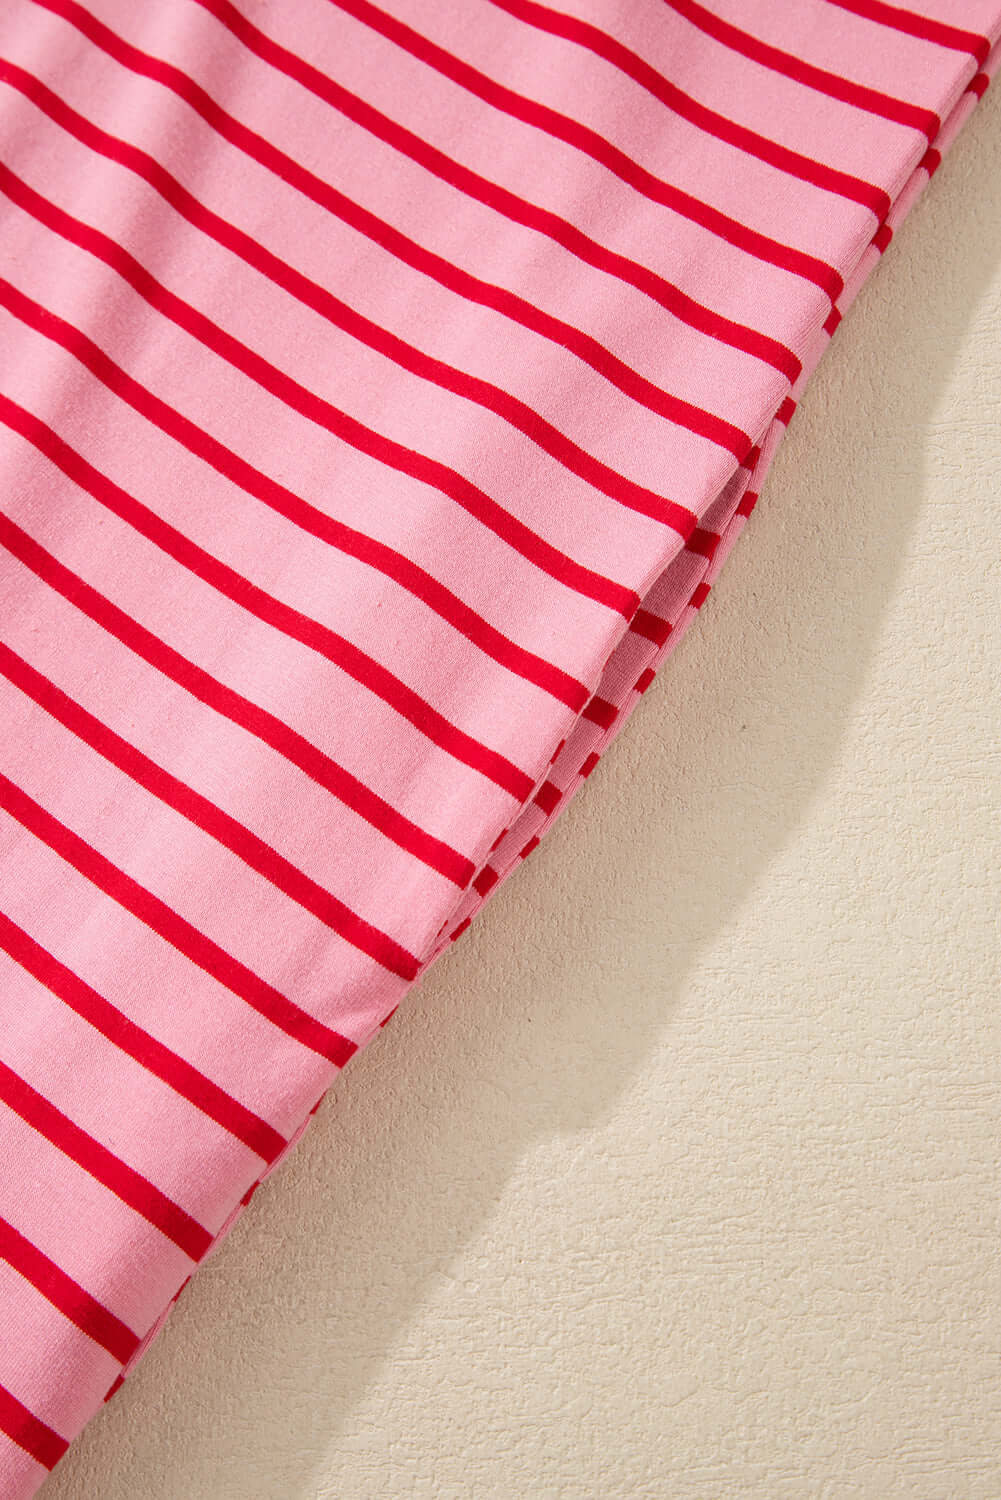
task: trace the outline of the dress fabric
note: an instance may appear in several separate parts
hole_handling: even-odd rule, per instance
[[[997,59],[1001,0],[923,0],[907,8],[865,0],[477,0],[184,0],[149,7],[126,0],[11,0],[0,13],[0,1496],[28,1497],[146,1349],[183,1286],[301,1132],[330,1082],[558,817],[694,618],[747,519],[803,387],[844,312],[985,89]]]

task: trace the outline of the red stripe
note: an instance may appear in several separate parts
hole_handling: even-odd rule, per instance
[[[562,794],[555,784],[547,780],[539,788],[534,800],[546,816],[550,816],[560,801]]]
[[[408,955],[375,927],[371,926],[243,825],[139,752],[4,646],[0,644],[0,672],[58,720],[126,774],[230,850],[282,892],[344,938],[398,973],[409,968]]]
[[[203,702],[273,748],[399,846],[458,885],[465,887],[475,868],[470,859],[423,830],[282,721],[218,681],[133,621],[127,639],[117,627],[112,631],[120,640]],[[0,394],[0,421],[21,434],[76,484],[183,565],[267,623],[327,655],[323,628],[276,601],[178,532],[96,470],[42,422]],[[131,618],[104,601],[118,622]],[[324,892],[321,906],[332,899]]]
[[[262,840],[179,781],[176,785],[180,800],[187,791],[189,813],[201,813],[215,838],[236,844],[234,851],[248,864],[260,869],[273,883],[311,911],[348,942],[404,980],[415,977],[417,961],[410,953],[327,891],[322,889]],[[0,543],[52,586],[83,608],[83,603],[60,587],[63,572],[75,578],[14,523],[0,515]],[[94,591],[77,578],[77,595]],[[167,793],[169,776],[162,771],[161,787]]]
[[[129,1166],[60,1111],[4,1063],[0,1061],[0,1100],[58,1149],[154,1226],[195,1262],[200,1260],[212,1244],[212,1234],[146,1178]]]
[[[269,1163],[286,1147],[286,1140],[273,1128],[178,1055],[142,1029],[4,915],[0,913],[0,946],[10,957],[102,1035]]]
[[[459,923],[455,930],[451,935],[450,942],[456,942],[464,933],[469,927],[471,923],[471,917],[467,916],[463,921]]]
[[[881,25],[939,45],[946,48],[972,54],[982,68],[991,50],[989,40],[985,37],[877,0],[831,0],[831,3]]]
[[[323,513],[260,472],[134,381],[88,338],[38,304],[0,280],[0,299],[11,311],[80,360],[122,400],[205,463],[301,529],[388,576],[425,603],[492,658],[575,708],[586,698],[587,689],[562,670],[509,640],[431,575],[394,549]],[[576,569],[584,586],[566,585],[625,615],[635,606],[635,594],[567,561],[568,569]]]
[[[42,1466],[50,1471],[67,1450],[69,1442],[45,1424],[0,1384],[0,1429]]]
[[[0,1256],[82,1332],[124,1364],[130,1359],[140,1343],[140,1337],[4,1219],[0,1216]]]
[[[177,68],[133,47],[71,0],[35,0],[39,4],[67,20],[122,65],[165,86],[185,101],[212,129],[323,208],[341,218],[393,254],[465,298],[492,307],[573,352],[626,393],[659,414],[669,417],[672,398],[584,333],[539,310],[515,294],[482,281],[411,240],[327,184],[223,110],[202,88]],[[582,125],[506,90],[499,91],[532,110],[539,110],[600,146],[620,163],[612,169],[643,191],[645,182],[653,186],[652,196],[699,222],[719,220],[726,239],[734,236],[747,249],[760,238],[765,259],[780,255],[783,264],[793,251],[743,226],[654,177]],[[793,352],[775,340],[711,312],[665,281],[664,287],[677,293],[676,316],[709,335],[747,350],[795,379],[801,364]],[[416,37],[408,28],[387,16],[386,23]]]
[[[498,513],[493,527],[500,535],[522,525],[448,465],[409,448],[370,428],[299,383],[162,286],[126,252],[91,227],[74,220],[36,194],[32,213],[47,213],[49,225],[109,264],[155,307],[283,403],[350,446],[394,470],[435,486],[469,508],[462,497],[464,489],[479,496],[477,518]],[[57,123],[83,143],[133,171],[152,186],[185,217],[249,263],[266,263],[269,255],[249,237],[220,219],[212,230],[212,216],[151,158],[81,118],[30,74],[10,64],[0,63],[0,77],[21,91]],[[541,434],[550,433],[543,450],[560,449],[559,462],[613,499],[686,535],[696,523],[691,511],[625,478],[582,451],[525,407],[528,428],[534,420]],[[751,441],[727,423],[738,458]],[[286,276],[291,284],[300,273],[275,270],[272,280]],[[328,295],[316,286],[317,305]],[[22,185],[22,195],[32,192]]]
[[[214,585],[235,598],[258,617],[326,657],[349,676],[385,702],[434,743],[521,801],[531,789],[531,778],[511,761],[458,728],[384,667],[341,636],[274,599],[215,560],[211,564]],[[274,736],[283,740],[282,754],[302,765],[297,756],[305,756],[313,767],[326,766],[326,773],[343,785],[343,773],[325,756],[276,719],[250,704],[251,715],[264,715],[253,732],[265,739],[264,726],[268,725],[269,742],[278,748]],[[0,302],[40,332],[49,334],[61,322],[0,278]],[[200,671],[105,600],[133,637],[137,630],[162,657],[165,652],[187,679]],[[217,695],[230,692],[205,674],[200,675],[205,689]],[[79,335],[79,345],[90,343]],[[66,347],[66,337],[55,338]]]
[[[814,90],[853,106],[924,133],[930,141],[937,133],[941,124],[937,114],[814,65],[765,42],[718,17],[694,0],[664,0],[669,7],[699,29],[733,51]]]
[[[684,531],[692,513],[619,473],[583,449],[518,398],[483,379],[458,370],[411,345],[370,320],[264,248],[257,241],[205,207],[149,155],[96,127],[52,94],[55,108],[50,108],[43,85],[29,74],[32,100],[84,144],[135,173],[163,197],[188,222],[333,325],[412,374],[498,415],[567,469],[614,500]],[[8,173],[8,194],[49,227],[109,265],[152,306],[287,405],[352,446],[392,468],[408,472],[413,452],[364,424],[300,384],[166,288],[115,241],[64,212]],[[742,458],[752,440],[733,424],[676,396],[667,397],[671,420]]]
[[[4,776],[0,775],[0,806],[88,880],[210,976],[295,1040],[342,1068],[358,1046],[314,1018],[252,972],[39,806]],[[417,965],[410,955],[405,978],[414,979]]]
[[[498,873],[489,865],[485,865],[477,875],[472,886],[483,899],[497,883],[499,879]]]
[[[689,539],[685,549],[709,560],[713,557],[721,539],[719,534],[704,528],[699,528]],[[745,467],[753,467],[749,462]]]
[[[629,624],[630,630],[660,646],[664,645],[673,628],[669,622],[641,607],[636,612]],[[692,534],[686,545],[686,550],[711,561],[722,539],[720,534],[700,527]],[[760,448],[755,447],[748,456],[744,466],[752,470],[760,456]]]
[[[410,853],[461,886],[468,865],[463,856],[412,823],[289,726],[187,660],[51,556],[10,520],[0,515],[0,542],[46,583],[140,657],[213,710],[261,740]],[[356,945],[395,968],[402,950],[383,948],[383,935],[357,917],[332,896],[324,892],[323,919]],[[303,885],[297,898],[305,905],[309,894]]]
[[[634,286],[669,310],[667,284],[648,269],[597,244],[565,220],[521,198],[458,163],[342,87],[252,25],[228,0],[197,0],[248,48],[363,128],[455,188],[509,218],[551,238],[580,259]],[[838,296],[844,284],[836,270],[816,258],[755,235],[755,249],[749,242],[741,246],[760,258],[772,261],[823,288],[832,299]],[[712,231],[726,238],[744,230],[720,214]],[[725,234],[724,225],[733,226]]]
[[[529,0],[489,0],[494,5],[530,25],[590,50],[627,75],[665,106],[701,130],[794,177],[866,207],[881,220],[889,210],[891,200],[885,190],[797,152],[732,121],[691,98],[632,51],[594,26]]]
[[[131,378],[85,335],[0,278],[0,301],[25,322],[61,346],[123,400],[198,457],[303,528],[368,562],[379,556],[387,573],[391,568],[385,556],[391,550],[368,538],[363,548],[361,536],[314,509],[280,485],[265,476]],[[449,470],[445,471],[455,482],[449,492],[459,505],[534,565],[571,589],[628,617],[638,603],[636,593],[578,564],[515,519],[469,481]],[[434,484],[434,476],[418,474],[423,483]]]
[[[657,178],[597,133],[573,119],[497,83],[408,26],[364,0],[333,0],[333,3],[404,50],[492,106],[579,149],[646,196],[699,223],[715,214],[707,205]],[[676,298],[675,315],[707,335],[761,359],[795,381],[802,364],[790,349],[764,334],[732,320],[697,302],[668,282]],[[740,243],[753,232],[721,215],[729,232]],[[768,241],[767,248],[787,249]]]
[[[664,645],[673,628],[670,623],[649,611],[640,608],[636,613],[630,625],[631,630],[660,647]]]
[[[479,280],[419,246],[336,191],[228,115],[184,75],[115,39],[133,58],[148,61],[148,68],[121,56],[119,60],[173,88],[221,134],[306,195],[393,253],[467,298],[492,307],[571,351],[633,399],[662,415],[665,393],[580,331],[540,311],[512,293]],[[248,491],[302,527],[393,578],[426,603],[485,652],[574,707],[584,688],[549,662],[516,645],[430,575],[395,550],[328,517],[246,464],[236,479],[231,469],[243,463],[219,444],[211,451],[229,456],[229,468],[204,453],[199,454]],[[566,560],[567,577],[551,572],[567,585],[621,612],[625,604],[613,601],[629,592]],[[94,29],[114,35],[93,18],[69,13],[80,10],[68,0],[36,0],[81,27],[89,37]],[[175,430],[170,434],[194,451],[200,451]],[[550,573],[550,563],[533,557],[535,564]],[[214,441],[202,434],[205,446]]]
[[[589,701],[581,717],[605,730],[611,728],[618,716],[619,709],[607,700],[596,695]]]

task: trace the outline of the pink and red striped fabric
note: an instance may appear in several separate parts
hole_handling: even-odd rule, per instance
[[[919,0],[907,9],[871,0],[517,0],[185,0],[145,7],[114,0],[14,0],[0,14],[0,621],[0,1495],[28,1497],[143,1351],[185,1283],[301,1131],[329,1083],[560,814],[695,616],[744,524],[800,392],[845,310],[979,97],[997,61],[1001,0]]]

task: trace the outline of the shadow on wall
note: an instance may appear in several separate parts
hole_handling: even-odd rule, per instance
[[[599,1127],[668,1027],[693,962],[768,871],[833,764],[922,505],[926,434],[997,253],[993,229],[1001,220],[1001,104],[991,91],[842,326],[805,399],[747,530],[698,622],[588,786],[547,840],[334,1088],[302,1143],[181,1299],[157,1345],[48,1482],[46,1500],[181,1500],[210,1493],[214,1500],[308,1500],[318,1457],[336,1450],[341,1431],[426,1293],[465,1242],[483,1231],[518,1159],[546,1138]],[[290,1373],[297,1367],[325,1375],[305,1391]]]

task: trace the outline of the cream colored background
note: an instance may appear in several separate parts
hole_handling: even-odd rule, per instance
[[[158,1345],[45,1488],[46,1500],[635,1500],[997,1500],[1001,1495],[1001,1276],[999,1272],[1001,789],[1001,100],[993,89],[840,331],[799,412],[752,521],[695,628],[563,822],[336,1088],[303,1143],[182,1299]]]

